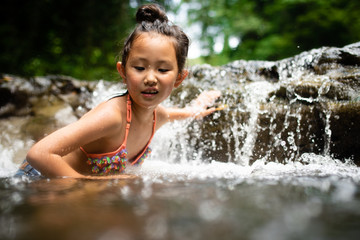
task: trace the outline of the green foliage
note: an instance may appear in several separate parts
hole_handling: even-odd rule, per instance
[[[118,77],[115,66],[123,41],[135,25],[135,12],[141,1],[132,0],[128,1],[118,0],[105,1],[97,0],[82,1],[62,0],[38,0],[34,1],[20,0],[1,0],[0,5],[1,12],[0,33],[0,72],[20,74],[28,76],[50,74],[59,74],[70,75],[82,79],[105,79],[110,80]],[[159,1],[167,6],[167,1]]]
[[[116,0],[103,1],[99,0],[80,1],[62,0],[1,0],[0,5],[1,12],[0,31],[0,73],[10,73],[30,76],[50,74],[63,74],[82,79],[104,79],[109,80],[118,79],[115,65],[122,43],[135,24],[134,14],[139,5],[151,1],[128,0],[130,1]],[[218,65],[237,59],[247,59],[276,60],[294,55],[303,51],[323,46],[343,46],[360,40],[360,1],[356,0],[183,0],[181,4],[187,4],[189,8],[188,16],[189,24],[200,23],[202,28],[201,39],[202,48],[208,50],[208,54],[201,59],[193,60],[189,63],[206,63]],[[182,6],[170,0],[158,1],[174,13]],[[215,51],[214,44],[220,40],[224,43],[221,51]]]
[[[306,50],[323,46],[336,46],[340,47],[360,40],[360,1],[356,0],[215,0],[183,0],[190,7],[189,16],[190,22],[201,22],[202,28],[202,46],[209,49],[209,55],[203,59],[214,64],[222,64],[232,60],[242,59],[276,60],[288,57]],[[222,52],[214,52],[214,39],[218,39],[220,35],[224,43]],[[238,39],[238,46],[229,47],[229,43],[230,37]]]

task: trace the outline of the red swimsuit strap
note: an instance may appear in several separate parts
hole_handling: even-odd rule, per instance
[[[125,136],[122,146],[123,144],[124,148],[126,148],[127,140],[130,127],[131,121],[131,114],[132,116],[131,107],[131,101],[129,93],[127,96],[127,114],[126,118],[127,120]]]
[[[147,144],[143,150],[136,158],[131,164],[132,165],[136,164],[146,151],[148,148],[155,133],[156,125],[156,112],[154,109],[153,116],[153,121],[152,134]],[[125,138],[123,144],[125,147],[126,149],[127,138],[130,126],[131,120],[131,101],[130,96],[128,93],[127,100],[127,125],[126,129]]]

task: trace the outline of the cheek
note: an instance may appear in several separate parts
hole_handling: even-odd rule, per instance
[[[167,76],[163,78],[163,82],[166,82],[167,85],[171,85],[173,86],[176,81],[177,77],[177,75],[175,74],[171,74],[167,75]]]
[[[139,78],[140,79],[137,75],[130,72],[126,75],[126,84],[128,85],[132,85],[132,86],[136,85],[140,82]]]
[[[166,91],[169,95],[175,87],[175,85],[174,87],[176,81],[175,80],[177,79],[173,78],[170,78],[172,79],[168,79],[166,82],[166,90],[168,91]]]

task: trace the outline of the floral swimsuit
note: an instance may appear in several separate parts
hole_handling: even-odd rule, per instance
[[[103,175],[110,174],[119,173],[123,172],[128,164],[133,165],[141,165],[151,152],[149,145],[153,137],[155,132],[156,117],[155,110],[154,113],[152,134],[146,146],[142,152],[138,155],[134,161],[130,162],[128,161],[127,156],[126,144],[131,122],[131,100],[129,94],[127,96],[127,122],[125,136],[124,140],[120,147],[116,150],[112,152],[96,154],[88,153],[81,147],[80,148],[86,155],[88,158],[87,163],[92,166],[92,172],[99,175]],[[122,94],[117,96],[123,96]]]

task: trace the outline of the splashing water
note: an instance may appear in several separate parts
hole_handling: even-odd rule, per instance
[[[207,89],[218,88],[224,93],[219,103],[229,106],[224,110],[217,112],[203,120],[197,121],[190,120],[171,123],[166,125],[156,133],[152,145],[153,152],[151,160],[146,161],[141,170],[135,170],[131,173],[142,176],[160,176],[164,178],[176,178],[189,180],[196,179],[238,179],[274,178],[306,176],[310,175],[316,177],[334,175],[352,179],[358,183],[359,173],[358,169],[350,160],[340,161],[330,155],[331,130],[330,125],[331,110],[324,112],[323,150],[312,152],[300,152],[299,146],[305,138],[317,145],[315,136],[308,135],[307,131],[311,128],[311,124],[303,126],[307,120],[302,108],[291,102],[289,106],[281,106],[280,115],[275,113],[272,108],[278,108],[276,100],[271,94],[281,88],[284,83],[273,83],[257,77],[248,69],[254,81],[249,82],[245,79],[239,78],[235,81],[232,72],[205,66],[205,73],[200,81],[195,77],[191,77],[184,86],[174,93],[163,105],[171,105],[184,106],[194,97],[194,93]],[[33,144],[32,140],[20,135],[21,128],[13,126],[10,121],[2,121],[0,176],[5,177],[11,176],[24,157],[28,148]],[[290,84],[300,78],[304,80],[301,67],[298,72],[292,74],[292,79],[284,76],[289,74],[284,71],[280,79],[284,78],[290,86],[287,93],[295,96],[292,101],[298,100],[307,102],[322,101],[323,94],[327,92],[329,80],[323,81],[317,98],[305,98],[297,95],[295,87]],[[108,83],[100,80],[87,107],[93,107],[110,95],[118,91],[119,85]],[[311,57],[305,57],[304,62],[311,61]],[[17,125],[24,124],[20,119]],[[200,71],[194,68],[195,74]],[[234,64],[243,64],[241,61]],[[268,140],[262,143],[261,139]]]

